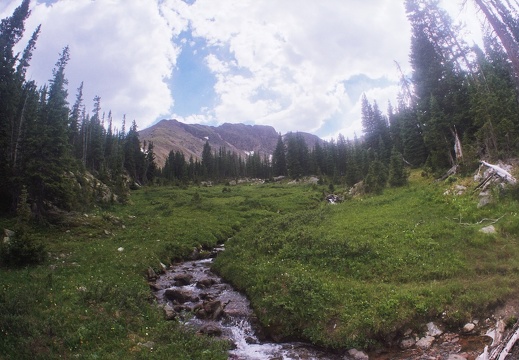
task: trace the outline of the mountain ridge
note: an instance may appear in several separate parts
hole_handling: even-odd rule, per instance
[[[208,141],[213,151],[223,148],[245,157],[252,153],[269,156],[274,152],[278,139],[279,134],[274,127],[267,125],[253,125],[225,123],[218,126],[213,126],[197,124],[187,124],[174,119],[168,120],[164,119],[155,124],[138,132],[141,141],[153,142],[156,162],[159,167],[163,167],[170,151],[181,151],[187,159],[191,157],[200,160],[204,144]],[[294,132],[303,136],[308,147],[313,148],[316,143],[323,143],[322,139],[313,134],[302,132]],[[289,133],[282,136],[286,137]]]

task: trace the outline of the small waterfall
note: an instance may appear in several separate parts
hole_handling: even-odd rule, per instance
[[[333,360],[344,359],[344,355],[328,354],[304,343],[277,343],[260,341],[256,333],[254,323],[254,316],[247,298],[242,294],[236,291],[210,270],[212,259],[205,259],[194,261],[188,261],[175,266],[157,279],[155,283],[155,295],[160,303],[167,304],[179,312],[178,316],[186,325],[193,327],[201,332],[212,330],[221,337],[227,338],[234,344],[233,349],[229,353],[229,359],[251,360],[280,359],[308,359]],[[204,311],[209,308],[215,312]],[[203,310],[204,314],[200,315]]]

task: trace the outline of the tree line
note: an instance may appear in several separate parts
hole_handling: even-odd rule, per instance
[[[16,209],[23,191],[31,205],[33,214],[43,217],[54,208],[69,210],[78,209],[93,203],[102,183],[112,188],[114,197],[125,195],[129,184],[145,184],[152,181],[155,168],[152,144],[140,144],[135,120],[126,133],[124,118],[121,130],[114,129],[111,113],[102,113],[100,98],[95,96],[91,115],[87,112],[83,99],[83,84],[78,88],[75,103],[70,108],[67,101],[68,93],[65,69],[70,57],[68,46],[64,48],[57,61],[48,84],[40,86],[25,77],[40,31],[40,26],[35,30],[22,53],[15,53],[15,47],[22,38],[25,30],[25,21],[30,14],[29,8],[30,0],[24,0],[11,16],[0,21],[0,206],[3,211]],[[93,179],[85,176],[87,171],[94,175]]]
[[[316,175],[332,183],[352,186],[362,180],[367,191],[379,192],[386,186],[401,186],[407,182],[407,167],[423,167],[424,173],[440,176],[454,166],[465,172],[473,171],[481,158],[494,159],[516,156],[519,146],[519,4],[505,0],[472,0],[488,21],[482,47],[467,44],[463,37],[463,28],[452,20],[437,0],[405,0],[405,9],[412,29],[410,54],[411,74],[401,73],[401,90],[396,104],[388,104],[385,113],[375,101],[362,97],[362,118],[363,134],[353,139],[339,138],[321,142],[310,148],[299,133],[291,133],[279,138],[273,154],[264,156],[257,153],[241,156],[224,149],[212,149],[206,142],[201,158],[186,158],[182,152],[170,152],[163,169],[158,169],[154,161],[153,144],[140,143],[135,120],[127,132],[125,118],[119,131],[114,127],[111,113],[101,112],[100,97],[94,98],[92,112],[87,113],[82,94],[83,84],[77,90],[76,101],[69,107],[65,69],[70,55],[66,46],[59,57],[48,85],[39,86],[25,76],[40,31],[39,27],[34,31],[23,52],[15,54],[13,50],[24,34],[24,22],[29,15],[29,0],[24,0],[11,16],[0,22],[0,202],[4,209],[16,209],[22,189],[26,189],[34,213],[44,213],[50,205],[65,209],[73,209],[90,202],[92,195],[83,190],[88,187],[84,175],[88,171],[105,184],[113,188],[116,195],[124,196],[127,186],[160,183],[186,183],[207,180],[223,181],[241,177],[270,178],[285,176],[297,179],[309,175]]]

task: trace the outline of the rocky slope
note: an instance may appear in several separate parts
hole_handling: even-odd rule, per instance
[[[236,124],[226,123],[216,127],[203,125],[182,123],[176,120],[162,120],[156,124],[139,132],[140,141],[153,141],[156,160],[159,167],[163,166],[170,151],[179,151],[183,152],[187,160],[191,157],[200,159],[205,142],[208,141],[213,151],[223,147],[232,152],[245,156],[253,152],[262,154],[271,155],[276,147],[278,137],[278,133],[272,126]],[[306,133],[300,133],[304,138],[309,148],[313,148],[316,142],[323,142],[317,136]]]

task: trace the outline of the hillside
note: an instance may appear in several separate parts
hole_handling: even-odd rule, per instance
[[[159,167],[163,166],[170,151],[182,151],[186,158],[200,158],[205,143],[207,140],[214,151],[222,147],[245,157],[252,152],[268,155],[272,154],[276,146],[278,133],[272,126],[256,125],[234,124],[226,123],[216,127],[196,124],[187,124],[174,120],[162,120],[156,124],[139,132],[140,141],[153,142],[156,161]],[[316,142],[323,141],[313,134],[301,133],[309,148],[313,148]]]

